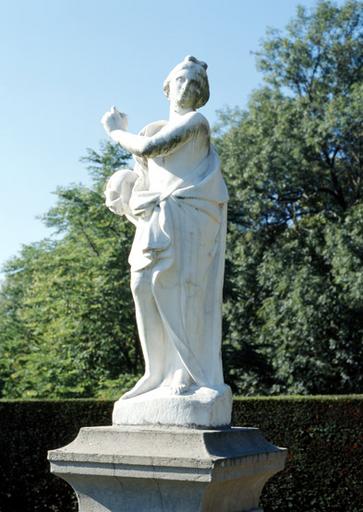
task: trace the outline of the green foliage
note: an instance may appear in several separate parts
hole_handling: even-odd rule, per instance
[[[362,500],[362,458],[361,427],[363,419],[363,396],[332,397],[288,397],[236,399],[234,403],[233,424],[259,427],[270,442],[289,449],[287,468],[267,483],[262,495],[262,499],[265,512],[307,512],[340,512],[344,510],[360,512]],[[2,476],[0,483],[0,512],[22,511],[27,512],[60,512],[77,510],[76,500],[70,487],[61,479],[49,474],[49,465],[46,460],[46,450],[60,448],[75,438],[81,426],[106,425],[111,423],[112,402],[89,400],[65,400],[59,401],[0,401],[0,454],[0,472]],[[26,424],[27,435],[23,435]]]
[[[361,2],[349,1],[339,7],[328,1],[320,1],[312,14],[301,7],[284,34],[271,30],[258,55],[259,66],[264,75],[266,85],[252,95],[247,112],[226,112],[223,124],[230,118],[230,128],[219,136],[217,143],[231,195],[225,294],[225,359],[229,382],[235,391],[245,393],[339,393],[360,392],[363,388],[363,376],[359,368],[363,357],[363,287],[363,204],[362,135],[361,116],[363,100],[362,73]]]
[[[230,193],[225,289],[224,358],[227,379],[235,392],[249,394],[358,392],[363,390],[363,375],[359,367],[363,358],[363,188],[361,115],[363,100],[362,71],[362,2],[351,0],[340,6],[324,0],[311,13],[301,6],[285,33],[270,31],[256,58],[265,82],[252,96],[246,111],[229,109],[221,113],[216,139]],[[23,247],[22,252],[6,264],[4,281],[0,293],[0,397],[113,397],[132,384],[142,371],[143,364],[135,325],[134,312],[129,286],[128,256],[133,228],[128,222],[112,214],[104,207],[103,190],[107,177],[116,169],[127,164],[129,156],[116,145],[105,144],[99,153],[89,150],[86,158],[93,181],[90,188],[77,185],[57,189],[57,204],[44,216],[44,221],[59,237]]]
[[[25,247],[20,255],[9,262],[5,269],[7,278],[1,291],[0,308],[0,372],[4,396],[29,398],[48,397],[94,396],[99,387],[111,388],[113,379],[119,385],[121,373],[138,375],[142,367],[141,355],[135,333],[134,316],[131,294],[129,290],[129,271],[127,262],[132,231],[129,223],[113,215],[104,207],[103,190],[106,178],[117,168],[126,164],[128,157],[117,145],[105,144],[100,155],[90,150],[85,161],[91,163],[90,170],[93,177],[93,184],[91,188],[75,185],[57,190],[57,203],[44,218],[46,224],[64,236],[60,240],[51,240]]]
[[[362,396],[348,396],[252,398],[235,401],[233,419],[234,424],[258,427],[262,430],[268,440],[279,446],[288,447],[288,458],[285,470],[279,473],[268,482],[262,494],[262,504],[265,512],[285,512],[292,510],[298,512],[340,512],[347,508],[353,512],[360,512],[362,507],[362,493],[363,467],[361,463],[363,448],[361,440],[361,426],[363,418]]]
[[[134,374],[122,373],[118,378],[101,380],[98,384],[96,392],[96,398],[106,400],[115,400],[119,399],[120,395],[131,389],[136,383],[140,376],[139,374],[133,375]]]
[[[78,510],[76,498],[69,485],[62,480],[50,474],[46,451],[64,446],[72,441],[77,435],[81,427],[87,425],[107,425],[111,424],[112,402],[89,400],[44,401],[33,400],[21,401],[0,401],[0,450],[1,454],[0,461],[0,512],[61,512]]]

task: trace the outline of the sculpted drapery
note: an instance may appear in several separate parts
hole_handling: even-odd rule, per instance
[[[224,385],[221,358],[221,316],[225,242],[227,190],[221,174],[219,159],[210,141],[209,122],[194,108],[210,97],[205,65],[193,57],[186,57],[183,62],[172,71],[164,85],[171,104],[170,120],[150,124],[137,136],[125,131],[125,116],[114,109],[103,117],[103,123],[112,137],[135,155],[136,163],[134,170],[120,170],[111,177],[106,188],[106,204],[114,213],[127,216],[137,227],[129,259],[131,270],[131,286],[135,303],[138,330],[145,360],[145,375],[123,398],[131,398],[160,387],[168,387],[173,394],[183,394],[191,388],[204,387],[217,389]]]

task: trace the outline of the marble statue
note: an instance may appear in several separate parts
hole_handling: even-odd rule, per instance
[[[127,117],[113,108],[103,116],[102,121],[108,134],[134,155],[136,162],[134,170],[120,169],[109,180],[106,187],[106,205],[116,214],[126,216],[137,228],[129,260],[131,267],[131,285],[135,303],[138,329],[145,360],[145,374],[135,386],[115,403],[112,426],[82,428],[75,440],[65,447],[48,452],[52,472],[66,480],[76,491],[80,512],[128,511],[133,512],[235,512],[262,512],[259,503],[262,488],[269,478],[284,468],[287,452],[266,441],[258,428],[230,427],[232,400],[230,388],[224,384],[221,359],[221,314],[225,240],[227,191],[221,174],[219,160],[211,143],[208,122],[197,110],[209,99],[209,89],[205,63],[189,56],[174,68],[164,82],[164,91],[170,102],[170,119],[149,124],[138,135],[127,133]]]
[[[134,156],[136,162],[134,170],[120,169],[109,179],[105,191],[107,207],[116,214],[126,216],[137,227],[129,259],[131,270],[131,287],[135,304],[138,331],[145,361],[145,375],[119,401],[123,420],[116,413],[116,423],[125,423],[125,410],[130,416],[128,423],[145,423],[145,399],[156,400],[161,397],[184,397],[184,401],[174,402],[179,415],[176,420],[169,402],[169,413],[163,413],[165,403],[161,403],[159,413],[154,410],[151,417],[158,418],[159,423],[182,424],[188,414],[184,408],[180,414],[180,402],[187,408],[192,403],[212,404],[220,397],[224,405],[217,407],[219,412],[202,420],[191,413],[189,423],[229,424],[231,397],[229,386],[224,385],[221,356],[221,316],[226,226],[226,209],[228,194],[221,172],[219,159],[210,140],[210,130],[208,122],[198,110],[209,100],[209,88],[206,63],[188,55],[166,78],[163,89],[170,103],[170,116],[168,121],[159,121],[148,124],[138,135],[127,132],[127,116],[114,107],[103,115],[102,123],[109,136]],[[132,408],[126,409],[125,403],[133,401]],[[138,414],[144,415],[139,422]]]

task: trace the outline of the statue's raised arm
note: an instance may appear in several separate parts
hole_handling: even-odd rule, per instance
[[[211,425],[229,424],[231,409],[231,395],[229,387],[224,384],[221,357],[221,317],[226,221],[227,191],[221,174],[219,160],[211,143],[208,121],[197,110],[209,100],[209,87],[205,63],[189,55],[171,71],[164,83],[164,91],[170,102],[170,116],[168,121],[159,121],[146,126],[138,135],[127,132],[127,117],[113,108],[103,116],[102,122],[109,136],[136,157],[135,170],[120,170],[110,180],[106,189],[106,204],[115,213],[126,216],[136,224],[136,233],[129,259],[131,267],[131,286],[135,303],[139,336],[145,360],[145,374],[136,385],[116,403],[114,413],[114,423],[149,423],[156,413],[158,423],[179,424],[206,424],[200,415],[208,415],[207,423]]]
[[[189,140],[201,130],[209,137],[209,126],[207,120],[195,110],[209,99],[209,86],[206,71],[207,66],[193,57],[187,57],[182,63],[175,67],[164,82],[164,91],[170,102],[170,119],[160,131],[150,136],[146,135],[138,135],[127,132],[127,125],[123,121],[128,118],[113,107],[110,111],[105,113],[101,121],[107,132],[115,142],[119,143],[124,149],[137,156],[152,157],[163,155],[170,153]]]

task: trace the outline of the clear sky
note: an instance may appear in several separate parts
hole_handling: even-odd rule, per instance
[[[251,52],[256,50],[267,26],[283,28],[295,12],[298,4],[313,8],[316,0],[151,0],[0,0],[0,118],[2,126],[0,132],[0,223],[1,229],[0,264],[19,251],[21,245],[39,240],[50,234],[37,217],[55,203],[55,197],[52,193],[58,185],[66,185],[72,182],[87,182],[86,170],[79,160],[87,147],[96,148],[105,136],[100,121],[101,115],[113,105],[128,114],[130,131],[137,131],[150,121],[167,118],[168,104],[162,93],[162,82],[172,67],[189,54],[207,62],[211,89],[211,99],[203,111],[213,125],[216,120],[215,111],[226,106],[244,106],[252,90],[258,86],[261,79],[255,68],[255,59]]]

